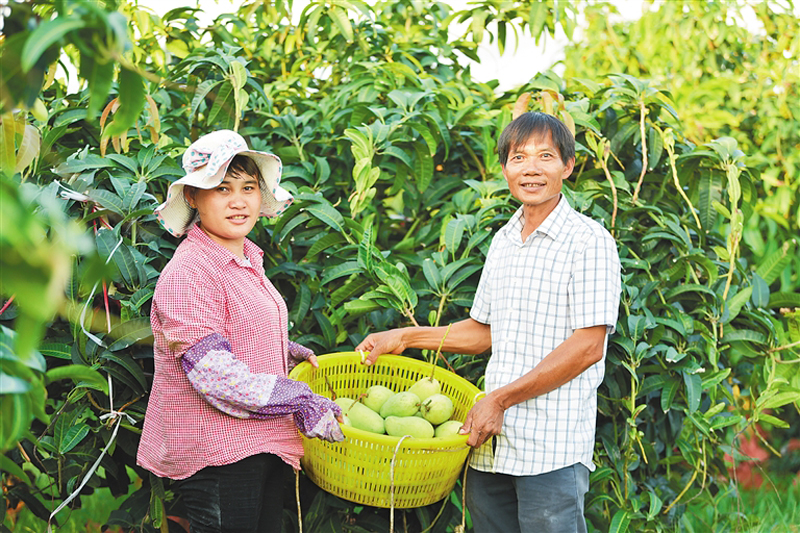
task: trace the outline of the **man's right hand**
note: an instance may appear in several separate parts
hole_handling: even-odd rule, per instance
[[[402,329],[393,329],[382,332],[374,333],[367,336],[355,349],[356,351],[369,352],[364,364],[368,365],[372,365],[381,354],[401,354],[406,348],[403,338],[403,334]]]

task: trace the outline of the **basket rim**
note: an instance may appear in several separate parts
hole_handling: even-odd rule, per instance
[[[467,446],[466,441],[470,438],[468,434],[445,437],[423,438],[412,438],[404,439],[400,449],[431,449],[437,451],[444,451],[448,448],[460,449]],[[379,434],[340,424],[341,429],[346,437],[358,439],[381,445],[390,445],[395,448],[402,438],[383,434]],[[361,353],[353,351],[351,352],[339,352],[317,355],[317,359],[320,369],[325,365],[340,362],[362,362],[362,357]],[[382,354],[372,366],[390,366],[393,362],[420,368],[432,364],[411,357],[394,354]],[[462,382],[468,388],[474,389],[475,393],[471,408],[477,401],[480,395],[486,393],[461,376],[441,367],[436,368],[447,373],[449,378],[454,378]],[[296,366],[289,374],[289,378],[301,381],[300,377],[313,371],[314,367],[309,362],[305,361]]]

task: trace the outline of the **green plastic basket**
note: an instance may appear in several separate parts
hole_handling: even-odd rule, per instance
[[[466,435],[425,439],[379,435],[348,426],[341,426],[346,439],[338,443],[330,443],[317,439],[303,439],[305,453],[301,463],[308,477],[322,489],[346,500],[375,507],[413,508],[428,505],[446,497],[453,489],[469,452]],[[361,365],[361,354],[354,352],[318,355],[319,369],[303,362],[292,370],[290,377],[308,384],[314,393],[332,398],[331,387],[337,396],[355,398],[372,385],[383,385],[396,392],[405,390],[418,380],[431,374],[431,364],[403,356],[382,355],[373,366]],[[436,367],[434,376],[440,382],[443,393],[452,399],[455,407],[453,419],[464,420],[467,413],[482,393],[475,385],[450,371]]]

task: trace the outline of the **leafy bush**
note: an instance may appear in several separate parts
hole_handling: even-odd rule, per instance
[[[505,45],[507,30],[536,32],[572,24],[574,12],[552,1],[531,9],[485,1],[469,12],[454,13],[442,2],[428,5],[402,0],[367,5],[360,2],[310,3],[295,27],[284,4],[255,3],[200,29],[190,8],[172,10],[162,19],[123,4],[131,33],[119,33],[114,2],[104,10],[66,2],[42,6],[14,5],[6,26],[16,30],[2,46],[19,46],[22,72],[48,71],[61,46],[80,59],[82,78],[92,80],[82,65],[120,63],[116,82],[92,83],[75,95],[43,74],[6,93],[3,104],[2,293],[16,300],[3,314],[3,471],[22,480],[7,492],[43,519],[76,488],[116,432],[114,441],[81,495],[106,486],[115,498],[139,486],[111,516],[109,524],[148,531],[168,528],[167,514],[179,511],[168,485],[134,465],[152,367],[149,304],[157,276],[178,243],[156,224],[152,211],[181,172],[175,162],[191,139],[213,128],[237,128],[254,149],[273,151],[284,160],[284,184],[297,198],[279,220],[260,223],[251,236],[264,250],[267,274],[289,303],[291,337],[321,353],[351,349],[368,331],[409,324],[445,324],[466,316],[492,234],[514,211],[495,152],[496,138],[515,112],[537,108],[557,115],[574,128],[579,150],[575,176],[565,193],[577,209],[603,222],[617,238],[624,271],[620,320],[609,347],[606,379],[600,391],[598,441],[586,516],[595,530],[664,530],[677,522],[691,499],[710,498],[725,486],[723,452],[733,453],[734,434],[755,421],[782,426],[781,410],[800,399],[796,358],[800,318],[788,308],[800,305],[792,284],[773,290],[796,254],[796,243],[788,239],[753,265],[743,227],[753,215],[758,175],[731,137],[697,146],[686,138],[668,94],[656,84],[623,74],[565,81],[550,73],[539,75],[517,92],[495,96],[492,85],[475,82],[464,64],[492,20],[503,22],[492,36]],[[389,511],[354,506],[302,482],[305,530],[386,530]],[[446,531],[461,520],[459,488],[441,504],[402,513],[410,530]],[[452,354],[446,359],[460,374],[480,384],[486,358]],[[467,35],[451,40],[447,30],[452,20],[472,21]],[[21,44],[48,35],[34,53]],[[286,524],[296,521],[292,502],[286,510]],[[114,35],[114,47],[96,47]],[[50,293],[41,309],[31,303]],[[39,99],[46,114],[34,114]]]

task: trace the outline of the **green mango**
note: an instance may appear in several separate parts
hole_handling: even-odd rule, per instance
[[[396,394],[386,400],[380,410],[380,416],[384,418],[391,416],[403,417],[412,416],[419,410],[420,400],[416,394],[408,391],[404,391]]]
[[[350,398],[336,398],[335,403],[341,407],[344,414],[349,421],[349,425],[358,429],[378,434],[384,434],[385,432],[383,419],[376,413],[364,405]]]
[[[408,392],[412,392],[418,396],[420,400],[424,400],[430,396],[441,393],[441,386],[439,381],[434,378],[432,379],[425,377],[419,380],[409,387]]]
[[[438,438],[448,437],[450,436],[459,435],[459,431],[463,424],[462,422],[454,420],[450,420],[442,423],[435,428],[434,436]]]
[[[434,435],[434,429],[432,425],[424,419],[414,416],[406,416],[402,417],[392,416],[388,416],[385,420],[385,427],[388,435],[400,437],[408,435],[415,438],[432,438]]]
[[[377,413],[379,413],[382,406],[389,398],[395,394],[392,390],[387,387],[380,385],[373,385],[367,389],[366,394],[362,402],[365,405]]]
[[[434,425],[438,425],[450,419],[454,411],[454,404],[450,398],[442,394],[434,394],[422,402],[420,409],[424,418]]]

